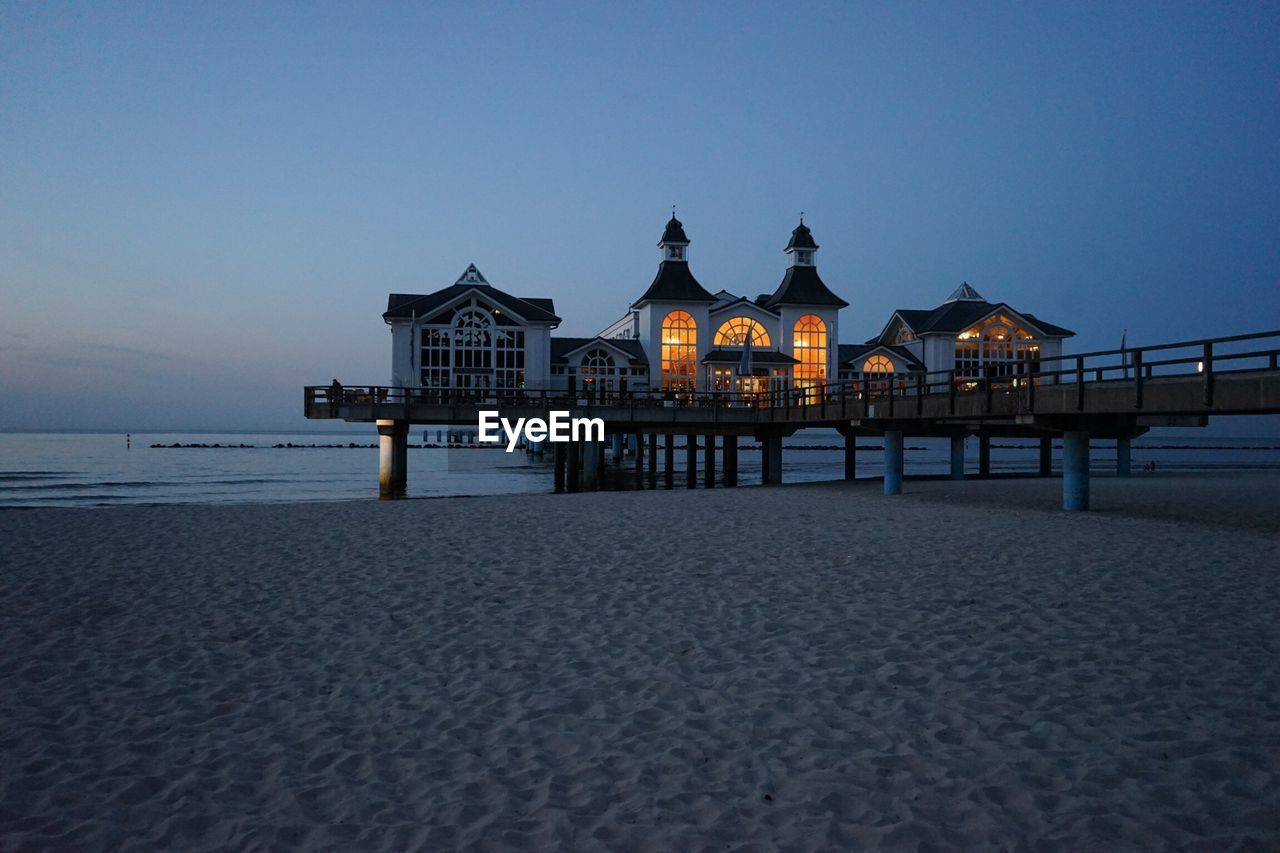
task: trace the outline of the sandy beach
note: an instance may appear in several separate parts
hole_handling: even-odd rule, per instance
[[[1280,849],[1280,476],[1206,473],[1094,480],[1094,513],[1060,513],[1060,481],[908,482],[904,496],[886,499],[875,482],[719,490],[250,506],[178,506],[0,511],[0,850],[448,849],[514,850],[1163,849]]]

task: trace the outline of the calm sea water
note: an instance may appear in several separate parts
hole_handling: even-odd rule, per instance
[[[275,502],[377,498],[378,453],[368,430],[357,433],[228,433],[133,433],[131,449],[120,434],[65,433],[57,434],[0,433],[0,507],[81,506],[163,503]],[[491,448],[450,449],[414,447],[409,450],[409,497],[534,493],[551,492],[553,476],[550,453],[540,460]],[[1174,436],[1136,440],[1132,449],[1135,469],[1152,462],[1162,469],[1231,468],[1280,469],[1280,438],[1227,439]],[[783,482],[834,480],[844,476],[840,437],[833,431],[811,430],[786,441]],[[907,474],[946,474],[949,470],[949,446],[946,440],[908,439],[906,455]],[[1038,464],[1037,444],[1010,439],[993,441],[992,472],[1033,471]],[[744,439],[739,456],[739,480],[744,486],[760,482],[760,454]],[[882,472],[878,440],[861,439],[858,477],[879,477]],[[606,488],[635,488],[637,484],[630,458],[605,476]],[[1114,442],[1098,442],[1092,449],[1093,468],[1100,474],[1114,470]],[[971,438],[966,452],[970,470],[977,473],[977,440]],[[415,427],[410,441],[422,444],[428,436],[424,429]],[[195,449],[170,447],[173,443],[222,446]],[[676,466],[683,471],[684,450],[676,451]],[[1055,467],[1060,464],[1060,448],[1055,447]]]

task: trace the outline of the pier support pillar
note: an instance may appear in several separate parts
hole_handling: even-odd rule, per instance
[[[1063,477],[1063,505],[1065,511],[1084,511],[1089,509],[1089,432],[1074,430],[1064,432]]]
[[[594,491],[599,489],[602,446],[599,442],[583,442],[584,458],[581,486],[584,491]]]
[[[857,437],[855,433],[850,432],[844,436],[844,479],[847,481],[852,481],[856,479],[857,458]]]
[[[648,474],[651,486],[656,486],[657,459],[659,441],[657,433],[650,433],[648,439]]]
[[[401,496],[405,493],[407,485],[407,464],[408,422],[399,420],[377,420],[376,425],[379,436],[379,492],[381,498],[392,498]]]
[[[1128,436],[1117,438],[1116,477],[1129,477],[1131,472],[1131,440]]]
[[[637,432],[632,436],[634,457],[635,473],[640,476],[643,473],[644,465],[644,433]]]
[[[670,489],[674,487],[675,460],[674,447],[674,433],[665,433],[664,458],[664,478],[666,488]]]
[[[620,463],[623,457],[623,435],[620,433],[616,433],[611,436],[611,444],[612,460],[614,464]]]
[[[686,485],[688,489],[695,489],[697,481],[697,438],[695,433],[690,433],[686,435]]]
[[[990,460],[991,440],[989,435],[982,433],[979,436],[979,476],[984,479],[990,477]]]
[[[722,437],[723,444],[722,449],[724,476],[724,487],[736,487],[738,483],[738,435],[726,435]]]
[[[1052,473],[1052,436],[1042,436],[1039,441],[1039,477],[1050,477]]]
[[[704,436],[704,456],[703,475],[704,487],[710,489],[714,488],[715,484],[715,450],[716,438],[714,434],[708,434]]]
[[[555,493],[561,493],[565,492],[566,464],[567,460],[566,445],[564,442],[553,442],[554,488]]]
[[[567,468],[567,481],[566,488],[569,493],[577,493],[580,489],[581,480],[582,446],[579,441],[573,441],[566,444]]]
[[[898,430],[886,431],[883,436],[884,458],[884,495],[901,495],[903,475],[904,455],[903,432]]]
[[[950,437],[950,476],[952,480],[965,480],[965,449],[966,437],[962,435]]]
[[[763,472],[763,480],[766,485],[782,484],[782,436],[770,436],[762,440]]]

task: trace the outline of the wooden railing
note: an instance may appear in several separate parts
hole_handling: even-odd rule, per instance
[[[577,390],[524,389],[516,390],[433,389],[380,386],[310,386],[305,389],[306,417],[338,417],[341,405],[410,406],[414,405],[529,406],[541,408],[621,405],[636,408],[693,408],[713,411],[754,409],[759,420],[830,420],[833,403],[839,417],[868,416],[872,405],[883,405],[891,418],[923,414],[925,400],[946,395],[948,414],[956,414],[959,399],[981,397],[985,412],[993,412],[998,396],[1021,395],[1023,411],[1035,412],[1037,391],[1048,386],[1069,386],[1075,389],[1075,410],[1085,412],[1088,387],[1128,384],[1132,389],[1132,409],[1142,411],[1147,383],[1157,380],[1196,377],[1203,387],[1203,406],[1213,406],[1215,377],[1276,369],[1280,360],[1280,331],[1258,333],[997,363],[979,374],[958,370],[881,374],[817,386],[760,392],[715,391],[705,392],[641,391],[585,388]]]

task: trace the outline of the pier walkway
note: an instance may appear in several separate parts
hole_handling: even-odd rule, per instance
[[[855,476],[858,436],[881,436],[885,455],[885,494],[901,492],[904,437],[951,437],[953,478],[964,478],[964,438],[979,436],[980,476],[989,472],[989,442],[992,437],[1040,438],[1040,475],[1048,477],[1052,439],[1063,439],[1064,509],[1088,509],[1088,448],[1091,437],[1117,440],[1117,475],[1129,474],[1129,442],[1154,426],[1204,426],[1211,415],[1280,414],[1280,331],[1260,333],[1060,356],[1052,359],[1000,364],[998,373],[976,376],[957,372],[882,374],[860,380],[761,394],[641,392],[596,393],[590,389],[489,392],[374,386],[311,386],[304,389],[307,418],[376,423],[381,439],[380,485],[385,496],[405,491],[408,430],[412,424],[477,426],[480,411],[498,411],[503,418],[547,418],[550,411],[603,420],[616,460],[629,444],[637,469],[656,474],[659,436],[665,436],[665,477],[671,482],[675,434],[687,435],[687,485],[696,485],[696,436],[705,435],[703,480],[713,485],[716,436],[721,443],[725,485],[737,485],[737,439],[748,435],[762,443],[764,483],[781,483],[783,438],[805,428],[833,428],[845,437],[845,478]],[[605,452],[604,443],[554,443],[556,486],[575,490],[595,476]]]

